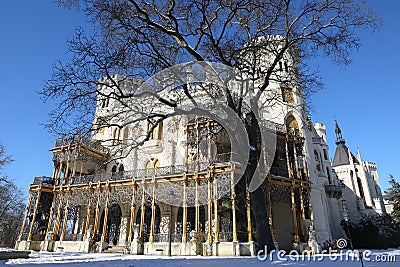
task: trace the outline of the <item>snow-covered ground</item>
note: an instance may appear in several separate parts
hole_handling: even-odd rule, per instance
[[[0,261],[0,266],[4,266],[9,267],[14,266],[18,267],[29,266],[42,266],[51,267],[61,265],[66,267],[75,266],[82,266],[86,267],[91,266],[101,267],[105,266],[120,267],[154,267],[152,266],[168,267],[191,266],[189,267],[206,266],[224,266],[228,267],[249,266],[316,266],[332,267],[337,266],[362,266],[359,260],[350,250],[349,253],[325,255],[317,255],[313,257],[305,257],[274,254],[273,256],[263,260],[256,257],[203,257],[201,256],[187,257],[148,256],[109,254],[60,253],[38,252],[32,252],[29,259],[17,259],[5,261]],[[400,266],[400,249],[392,249],[390,250],[375,250],[370,254],[366,255],[363,261],[365,267],[394,267]]]

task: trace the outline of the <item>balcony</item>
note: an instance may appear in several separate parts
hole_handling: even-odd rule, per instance
[[[79,137],[74,137],[76,136],[68,138],[60,139],[56,140],[55,147],[51,149],[51,151],[56,152],[60,151],[64,148],[68,146],[69,147],[75,147],[79,149],[80,150],[88,152],[90,154],[94,155],[99,158],[108,159],[109,150],[103,146],[101,145],[101,141],[99,140],[93,140],[85,138]]]
[[[53,186],[54,184],[54,180],[50,177],[45,176],[41,176],[39,177],[35,177],[33,183],[31,184],[36,185],[40,185],[40,184],[44,185]]]
[[[152,154],[158,153],[162,152],[163,148],[162,143],[162,141],[158,139],[153,139],[155,140],[150,140],[146,141],[143,145],[143,148],[147,153]]]

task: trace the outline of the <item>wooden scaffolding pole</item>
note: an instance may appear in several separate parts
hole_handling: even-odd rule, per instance
[[[295,198],[294,190],[294,186],[293,185],[290,187],[291,197],[291,207],[293,220],[294,234],[294,243],[299,243],[299,235],[297,223],[296,209]],[[294,179],[292,183],[294,184]]]
[[[63,241],[65,236],[66,228],[68,219],[69,209],[69,203],[71,196],[72,193],[69,185],[67,190],[68,194],[68,195],[66,204],[64,212],[64,217],[63,222],[61,235],[60,237],[60,241]]]
[[[40,185],[38,190],[38,194],[35,205],[34,210],[33,216],[32,219],[30,226],[30,228],[28,236],[27,241],[31,241],[33,229],[37,214],[38,210],[39,203],[40,201],[42,185]]]
[[[248,242],[252,242],[252,233],[251,216],[251,203],[250,194],[248,186],[248,182],[246,178],[246,206],[247,224]]]
[[[212,197],[211,180],[210,173],[208,173],[207,176],[208,195],[208,216],[208,237],[207,239],[208,243],[212,243]]]
[[[234,171],[232,171],[231,176],[231,193],[232,211],[232,240],[233,242],[237,242],[238,241],[237,236],[237,231],[236,212],[236,195],[235,190],[234,175],[235,175]],[[234,165],[233,163],[233,168],[231,169],[234,169]]]
[[[86,219],[85,223],[84,236],[83,240],[86,240],[88,238],[92,238],[87,236],[87,233],[89,229],[90,223],[91,210],[93,193],[91,181],[89,184],[89,189],[88,187],[89,193],[89,198],[87,208]]]
[[[140,226],[139,230],[140,238],[141,242],[144,242],[144,230],[145,216],[145,212],[146,206],[145,208],[146,194],[146,186],[145,179],[143,176],[142,181],[142,186],[143,188],[141,206],[141,215]]]
[[[156,212],[156,191],[156,184],[155,177],[154,175],[152,180],[153,182],[152,203],[151,204],[151,220],[150,231],[149,242],[153,243],[154,241],[155,220]]]
[[[104,214],[103,226],[101,238],[101,242],[105,242],[106,233],[107,229],[107,225],[108,217],[109,207],[110,191],[110,187],[109,182],[108,180],[106,186],[107,194],[106,201],[105,205]]]
[[[25,213],[19,236],[18,241],[21,241],[22,239],[22,238],[26,224],[26,222],[28,215],[29,211],[30,203],[32,199],[31,192],[29,195],[29,198],[26,206]]]
[[[48,224],[46,230],[46,236],[47,234],[51,229],[52,219],[53,217],[55,204],[57,200],[57,190],[56,192],[55,187],[54,185],[53,192],[53,198],[52,205],[50,209],[49,218]]]
[[[54,238],[59,235],[60,219],[61,221],[62,208],[63,204],[64,193],[62,189],[62,187],[59,192],[60,196],[59,203],[57,210],[57,215],[54,224],[53,228]]]
[[[130,210],[130,216],[129,229],[128,242],[132,242],[133,230],[134,232],[135,216],[136,202],[137,186],[136,182],[133,178],[132,180],[133,188],[131,205]]]
[[[218,211],[218,188],[217,175],[215,174],[213,174],[214,181],[214,223],[215,231],[214,242],[217,243],[219,242],[219,230]]]
[[[183,176],[184,182],[183,180],[184,185],[183,200],[183,223],[182,227],[183,227],[182,239],[182,243],[186,243],[187,241],[187,185],[188,183],[186,173],[184,173]]]
[[[93,231],[93,236],[94,240],[96,237],[96,241],[98,241],[96,236],[97,234],[98,227],[100,216],[100,209],[101,191],[100,182],[99,180],[97,187],[98,193],[96,206],[95,215],[95,219]]]

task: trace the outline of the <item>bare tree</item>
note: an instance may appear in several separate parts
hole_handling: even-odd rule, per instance
[[[125,89],[129,77],[145,80],[162,70],[178,64],[193,61],[208,61],[217,62],[246,73],[246,80],[257,81],[252,100],[254,104],[263,98],[268,106],[281,101],[272,87],[273,83],[293,83],[300,89],[298,93],[309,101],[309,95],[321,87],[320,78],[315,70],[308,65],[309,59],[321,54],[340,64],[350,64],[350,52],[361,45],[356,31],[364,28],[375,29],[381,22],[366,2],[354,0],[315,0],[311,1],[277,0],[264,1],[228,0],[145,1],[123,0],[59,0],[60,4],[83,11],[94,24],[94,33],[86,34],[81,28],[69,43],[72,59],[55,65],[52,76],[41,93],[46,100],[56,100],[57,105],[50,115],[49,128],[54,134],[73,135],[87,133],[105,126],[117,126],[121,128],[128,124],[143,120],[154,121],[154,127],[150,128],[142,141],[147,140],[158,123],[170,116],[175,115],[177,99],[156,93],[147,97],[172,112],[160,112],[156,109],[143,112],[143,105],[137,103],[138,91]],[[250,145],[249,162],[245,177],[252,177],[261,151],[257,144],[260,138],[257,117],[228,85],[221,89],[225,103],[240,116],[247,129]],[[270,248],[274,247],[269,230],[264,196],[266,188],[261,187],[252,193],[252,208],[257,222],[258,242],[262,249],[266,244]],[[134,119],[118,123],[118,119],[128,114],[116,111],[112,118],[93,118],[98,99],[111,99],[117,102],[135,115]],[[195,102],[197,95],[187,86],[183,86],[180,98]],[[215,99],[215,94],[208,91],[209,87],[203,87],[206,96]],[[282,75],[282,67],[290,74]],[[105,87],[113,90],[98,90]],[[142,142],[133,142],[135,147]],[[123,76],[113,76],[116,72]],[[303,105],[296,108],[304,109]],[[263,55],[268,55],[267,61]],[[292,55],[290,60],[286,55]]]
[[[0,172],[0,246],[13,247],[17,237],[17,233],[19,229],[22,222],[24,207],[22,198],[22,194],[18,187],[7,177]],[[6,156],[4,148],[0,143],[0,170],[7,164],[11,162],[12,160],[10,156]]]

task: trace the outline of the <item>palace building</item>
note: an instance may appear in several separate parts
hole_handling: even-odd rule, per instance
[[[112,97],[113,85],[105,86],[109,80],[102,79],[104,88],[99,88],[94,119],[94,129],[91,138],[74,137],[57,140],[51,151],[53,155],[54,171],[50,177],[36,177],[30,187],[26,211],[16,248],[49,251],[60,249],[73,252],[114,252],[151,255],[159,253],[178,255],[257,255],[256,246],[259,235],[252,205],[253,201],[243,164],[235,160],[233,143],[226,128],[219,122],[205,116],[191,116],[185,115],[168,117],[160,121],[149,119],[132,123],[143,108],[149,106],[160,113],[167,112],[161,107],[145,101],[140,105],[130,102],[126,104]],[[350,217],[370,211],[384,212],[376,164],[354,157],[345,145],[340,130],[336,130],[338,137],[336,152],[332,163],[329,159],[325,125],[320,123],[313,124],[303,108],[293,108],[304,106],[304,99],[300,87],[276,83],[273,87],[280,100],[261,114],[275,134],[275,141],[269,145],[275,148],[269,171],[263,178],[265,206],[268,216],[265,220],[270,229],[274,242],[279,249],[305,249],[311,239],[321,244],[326,241],[346,237],[340,225],[344,212],[350,213]],[[140,86],[141,82],[116,75],[111,78],[129,91]],[[291,62],[283,61],[280,65],[282,75],[289,71],[286,66]]]

